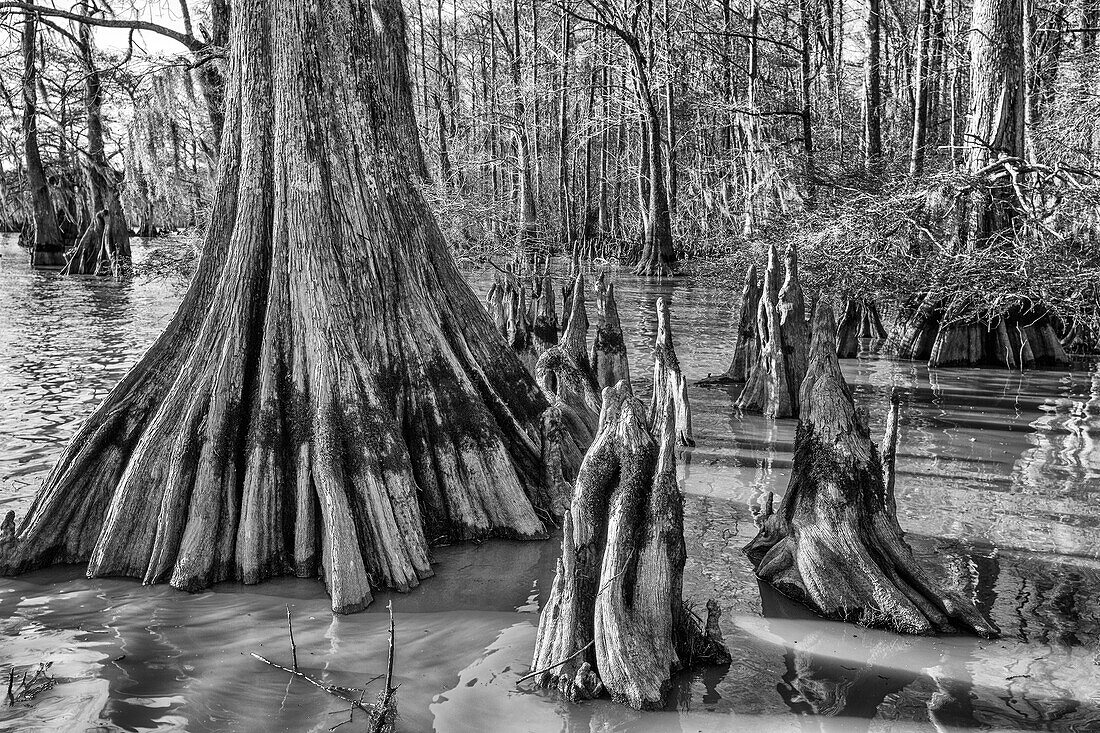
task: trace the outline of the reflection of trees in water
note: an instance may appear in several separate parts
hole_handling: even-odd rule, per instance
[[[1016,463],[1013,478],[1014,488],[1047,493],[1055,492],[1077,494],[1086,481],[1100,479],[1100,367],[1090,375],[1090,386],[1087,394],[1074,396],[1066,394],[1059,397],[1049,397],[1044,400],[1041,415],[1028,424],[1032,431],[1027,435],[1030,446]]]
[[[866,730],[887,697],[899,692],[920,676],[920,670],[901,670],[880,666],[908,645],[904,637],[863,632],[856,634],[849,633],[858,627],[820,621],[822,631],[804,635],[796,644],[786,647],[783,657],[786,671],[775,688],[783,701],[794,713],[827,718],[841,716],[853,719],[850,730],[856,730],[857,724]],[[762,582],[759,586],[764,616],[768,618],[817,620],[808,610],[784,597]],[[865,662],[834,657],[839,648],[861,645]],[[826,721],[816,721],[824,729]]]

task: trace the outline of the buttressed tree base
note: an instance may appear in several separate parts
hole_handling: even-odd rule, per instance
[[[88,563],[89,576],[130,576],[195,591],[225,579],[253,583],[281,573],[324,578],[335,612],[353,612],[370,604],[372,586],[407,590],[432,573],[429,548],[435,540],[486,537],[542,538],[547,535],[531,497],[540,480],[538,420],[547,402],[460,275],[409,172],[412,113],[402,10],[394,0],[336,0],[323,11],[303,0],[248,0],[234,4],[229,64],[231,78],[217,191],[198,272],[170,326],[78,431],[15,531],[0,550],[0,571],[13,574],[54,563]]]

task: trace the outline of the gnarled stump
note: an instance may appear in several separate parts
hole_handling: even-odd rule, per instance
[[[649,423],[655,430],[664,423],[666,413],[670,415],[673,421],[677,445],[694,446],[695,442],[692,434],[690,405],[687,394],[687,381],[681,371],[672,341],[669,306],[665,298],[658,298],[656,304],[658,323],[654,352],[653,390],[649,410]]]
[[[790,391],[794,416],[798,414],[799,406],[799,388],[806,375],[811,337],[810,323],[807,321],[803,291],[799,280],[796,244],[792,243],[787,248],[785,259],[786,270],[784,283],[779,293],[777,306],[780,317],[780,341],[784,356],[784,362],[787,372],[787,384]]]
[[[591,348],[590,361],[598,387],[613,386],[621,381],[630,389],[629,369],[626,349],[614,292],[614,283],[608,281],[606,273],[602,273],[596,284],[596,297],[597,326],[594,341]]]
[[[589,378],[560,345],[546,350],[539,358],[535,370],[538,382],[551,402],[541,418],[543,479],[539,504],[556,517],[561,516],[568,510],[573,491],[573,484],[585,453],[594,439],[600,411],[600,398],[593,387]]]
[[[723,374],[710,376],[697,383],[704,386],[734,384],[743,384],[748,380],[752,366],[757,362],[761,346],[757,322],[759,308],[763,289],[758,277],[756,266],[751,264],[746,272],[742,294],[740,309],[737,321],[733,355],[729,368]]]
[[[547,405],[540,389],[503,340],[457,269],[430,209],[402,163],[401,145],[412,109],[394,109],[394,98],[410,106],[402,14],[397,0],[374,0],[373,10],[358,0],[331,0],[324,13],[305,0],[234,3],[229,65],[231,72],[217,189],[198,271],[170,326],[74,435],[13,536],[0,549],[0,571],[13,574],[53,563],[88,562],[89,576],[130,576],[194,591],[231,578],[250,584],[283,573],[323,577],[337,613],[361,609],[372,600],[371,586],[406,590],[431,574],[429,546],[434,540],[488,537],[539,538],[547,536],[532,499],[541,479],[538,417]]]
[[[581,466],[569,512],[565,517],[562,551],[550,596],[542,612],[532,665],[540,684],[556,687],[571,701],[596,696],[605,688],[613,699],[636,708],[660,708],[665,702],[672,676],[692,651],[709,646],[698,658],[729,661],[719,634],[702,632],[682,604],[682,578],[686,555],[683,533],[683,506],[675,475],[674,425],[671,413],[660,427],[656,442],[647,429],[644,405],[620,385],[604,389],[597,435]]]
[[[565,322],[559,346],[574,362],[588,381],[592,390],[597,393],[600,389],[590,361],[587,340],[589,325],[584,296],[585,287],[583,273],[577,275],[566,299],[568,310],[568,318]]]
[[[486,310],[494,324],[503,337],[507,337],[507,323],[504,302],[505,290],[501,277],[495,277],[492,285],[486,296]]]
[[[859,354],[860,339],[869,339],[879,341],[886,339],[888,335],[883,325],[877,304],[872,298],[845,297],[837,332],[837,350],[839,358],[854,358]]]
[[[760,339],[760,346],[755,363],[751,367],[748,379],[736,403],[739,409],[755,412],[774,417],[787,417],[797,414],[787,382],[786,356],[783,349],[780,331],[779,296],[779,275],[778,252],[774,244],[769,247],[768,267],[765,271],[762,295],[757,313],[757,329]]]
[[[892,459],[885,478],[879,452],[872,443],[866,424],[860,420],[837,361],[835,342],[836,326],[831,308],[822,302],[815,317],[809,370],[800,390],[803,408],[796,435],[794,463],[788,487],[778,511],[766,507],[758,536],[744,548],[760,579],[826,617],[905,633],[926,634],[938,631],[968,630],[992,638],[998,631],[965,597],[941,589],[917,563],[897,521],[892,488]],[[889,441],[896,441],[896,415],[888,425]]]

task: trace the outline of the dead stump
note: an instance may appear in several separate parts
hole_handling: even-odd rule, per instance
[[[550,404],[541,417],[542,493],[541,505],[558,518],[568,510],[573,491],[573,484],[585,453],[594,439],[600,411],[600,398],[593,387],[590,377],[560,345],[547,350],[539,357],[535,370],[536,378]]]
[[[594,341],[591,348],[590,361],[597,384],[601,388],[611,386],[622,382],[630,389],[628,358],[616,302],[613,283],[608,281],[606,273],[600,275],[596,288],[596,303],[597,323]]]
[[[888,424],[886,454],[891,457],[885,469],[865,423],[858,415],[836,358],[836,325],[831,308],[822,302],[815,315],[809,369],[801,388],[802,411],[796,435],[794,463],[789,484],[778,511],[772,511],[770,500],[759,522],[759,535],[744,548],[760,579],[825,617],[904,633],[923,634],[952,631],[969,631],[991,638],[999,632],[967,598],[941,588],[917,563],[897,521],[893,492],[893,443],[896,439],[896,413]]]
[[[755,362],[751,366],[748,379],[736,404],[739,409],[750,412],[758,412],[771,417],[790,417],[799,415],[799,387],[805,374],[809,341],[809,328],[805,318],[804,296],[798,279],[796,250],[793,244],[788,248],[786,257],[787,269],[785,280],[781,289],[779,283],[778,249],[772,244],[769,249],[769,257],[757,317],[757,327],[760,343]]]
[[[681,371],[672,341],[669,306],[665,298],[658,298],[656,304],[658,319],[658,326],[654,350],[653,389],[649,412],[649,424],[655,429],[664,423],[665,413],[670,411],[673,422],[676,444],[683,446],[695,446],[692,433],[690,405],[687,394],[687,381]]]
[[[757,316],[763,289],[759,281],[756,266],[751,264],[746,272],[739,313],[737,320],[733,355],[729,368],[721,375],[712,375],[698,382],[699,385],[710,386],[733,384],[743,384],[748,380],[751,367],[757,362],[760,346],[760,337],[757,325]]]
[[[671,412],[658,428],[656,441],[648,429],[645,406],[621,385],[604,389],[597,434],[582,463],[563,530],[562,551],[551,593],[541,616],[532,666],[539,685],[558,688],[567,699],[576,701],[609,693],[613,700],[641,710],[663,707],[674,674],[696,653],[695,661],[729,662],[720,633],[706,633],[682,605],[682,578],[686,555],[683,533],[683,506],[675,475],[675,429]]]
[[[837,352],[839,358],[854,358],[859,354],[860,339],[870,339],[874,342],[885,340],[888,335],[883,325],[877,304],[873,298],[850,297],[845,297],[841,317],[837,331]]]

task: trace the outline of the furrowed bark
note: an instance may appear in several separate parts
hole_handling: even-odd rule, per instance
[[[922,634],[962,630],[993,638],[999,631],[966,598],[941,588],[917,563],[897,521],[892,481],[884,479],[884,467],[863,420],[858,415],[837,361],[835,339],[836,325],[829,305],[819,304],[815,318],[809,369],[801,390],[803,408],[796,436],[794,461],[789,485],[777,512],[766,507],[758,536],[744,548],[760,579],[825,617],[906,633]],[[892,478],[897,419],[892,413],[885,444],[887,448],[887,469]]]
[[[547,401],[461,277],[408,169],[408,149],[397,147],[386,104],[409,98],[399,35],[382,33],[363,45],[379,1],[342,0],[324,14],[302,0],[234,4],[225,132],[215,201],[198,273],[169,327],[74,436],[16,531],[0,547],[0,571],[14,574],[57,562],[88,562],[89,575],[126,575],[194,591],[228,578],[250,583],[283,573],[323,577],[337,612],[357,611],[371,601],[371,588],[409,589],[431,574],[429,547],[432,542],[488,537],[543,538],[546,532],[536,512],[541,480],[538,419]]]

